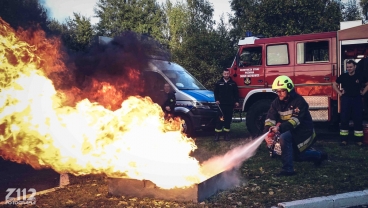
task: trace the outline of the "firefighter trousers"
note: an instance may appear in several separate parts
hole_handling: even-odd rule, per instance
[[[217,119],[216,127],[215,128],[215,132],[223,132],[221,131],[229,132],[230,130],[230,125],[232,120],[233,110],[233,105],[221,105],[220,103],[219,107],[221,108],[222,112],[222,114],[220,110],[219,113],[218,111],[219,115]],[[223,115],[223,120],[221,120],[221,118]]]
[[[361,142],[363,139],[363,128],[362,124],[363,120],[363,103],[362,98],[361,96],[351,97],[345,96],[341,96],[341,110],[340,117],[341,115],[340,124],[340,137],[342,141],[347,141],[349,136],[349,122],[352,117],[354,124],[354,137],[357,142]]]

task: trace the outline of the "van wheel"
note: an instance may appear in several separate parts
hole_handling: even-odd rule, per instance
[[[248,130],[253,137],[258,136],[263,132],[265,120],[268,111],[272,102],[272,100],[268,99],[263,99],[254,103],[248,110],[246,116],[246,125]]]
[[[193,133],[193,128],[192,124],[190,120],[187,116],[180,116],[180,118],[184,121],[182,125],[183,129],[183,133],[184,133],[189,136],[191,136]]]

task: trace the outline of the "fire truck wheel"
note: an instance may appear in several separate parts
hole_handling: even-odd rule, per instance
[[[193,133],[193,127],[191,122],[189,118],[188,117],[183,115],[184,116],[180,116],[180,118],[184,121],[182,125],[183,129],[183,133],[188,134],[186,135],[191,136]]]
[[[259,136],[263,131],[264,126],[265,118],[270,107],[272,100],[270,99],[263,99],[254,103],[251,106],[248,110],[246,116],[246,125],[248,130],[252,136]]]

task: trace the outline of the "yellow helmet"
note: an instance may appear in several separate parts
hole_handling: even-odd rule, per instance
[[[289,93],[294,87],[294,85],[292,81],[288,76],[282,75],[280,76],[278,76],[274,81],[272,85],[272,90],[282,89],[286,89]]]

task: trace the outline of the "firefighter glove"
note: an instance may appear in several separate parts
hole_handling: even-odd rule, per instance
[[[277,125],[278,126],[274,126],[270,127],[270,130],[269,131],[274,133],[279,132],[279,126]]]

